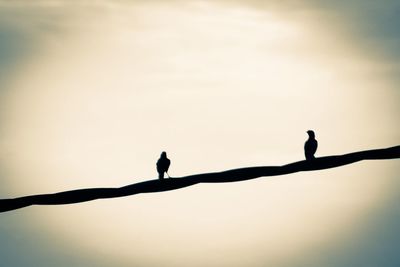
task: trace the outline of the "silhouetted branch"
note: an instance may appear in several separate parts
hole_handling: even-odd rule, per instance
[[[400,146],[390,147],[391,148],[370,150],[357,152],[341,155],[321,157],[313,160],[305,160],[296,162],[281,166],[266,166],[242,168],[212,173],[199,174],[178,178],[159,180],[150,180],[118,188],[93,188],[68,191],[51,194],[32,195],[10,199],[0,199],[0,212],[4,212],[21,208],[33,205],[56,205],[77,203],[99,199],[121,197],[143,193],[161,192],[178,189],[201,183],[214,183],[237,182],[267,176],[273,176],[282,175],[304,171],[309,171],[327,169],[354,163],[363,160],[375,160],[400,158]]]

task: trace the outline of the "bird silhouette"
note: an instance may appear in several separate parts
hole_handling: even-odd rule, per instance
[[[308,140],[305,142],[304,149],[306,160],[310,160],[315,159],[315,157],[314,155],[317,149],[318,145],[318,143],[316,139],[315,140],[315,135],[314,131],[310,130],[307,131],[307,132],[309,136]]]
[[[166,152],[162,152],[161,155],[156,164],[157,168],[157,172],[159,173],[159,179],[164,179],[164,172],[166,172],[167,174],[170,164],[170,160],[167,157],[167,156]]]

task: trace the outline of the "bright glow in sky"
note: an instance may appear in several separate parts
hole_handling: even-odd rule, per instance
[[[161,151],[166,150],[173,163],[169,174],[177,176],[257,165],[279,165],[303,159],[303,144],[307,137],[306,130],[314,129],[320,145],[317,155],[341,154],[352,151],[397,145],[400,135],[398,126],[399,96],[395,83],[386,73],[392,71],[393,64],[369,52],[367,46],[344,30],[340,23],[318,24],[321,14],[315,10],[296,16],[284,9],[254,5],[202,2],[179,3],[141,2],[111,4],[107,1],[84,5],[42,1],[37,6],[17,7],[3,3],[0,7],[26,16],[21,21],[10,18],[4,18],[4,27],[38,39],[39,46],[32,45],[32,53],[18,64],[2,92],[0,163],[3,169],[1,196],[6,197],[68,190],[77,188],[118,186],[156,178],[155,163]],[[389,206],[398,171],[395,161],[385,162],[365,162],[333,170],[262,179],[232,184],[200,185],[172,192],[98,201],[68,206],[34,207],[0,215],[6,219],[0,230],[8,229],[12,220],[31,223],[25,238],[31,240],[47,234],[48,239],[43,251],[56,244],[75,256],[73,260],[58,251],[57,260],[39,259],[34,263],[43,266],[64,265],[88,266],[88,262],[97,266],[301,266],[317,260],[332,248],[343,247],[350,235],[355,240],[367,233],[365,220],[374,217],[382,206]],[[23,265],[15,258],[7,256],[8,266]]]

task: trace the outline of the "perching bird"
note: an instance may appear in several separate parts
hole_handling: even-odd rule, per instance
[[[159,174],[159,179],[164,179],[164,172],[166,172],[167,174],[170,164],[170,160],[167,157],[167,156],[166,152],[162,152],[160,157],[157,162],[156,167],[157,165],[157,171]]]
[[[304,149],[306,159],[309,160],[315,159],[315,157],[314,155],[317,149],[318,145],[318,143],[316,139],[315,140],[315,135],[314,131],[310,130],[307,131],[307,132],[309,136],[308,140],[305,142]]]

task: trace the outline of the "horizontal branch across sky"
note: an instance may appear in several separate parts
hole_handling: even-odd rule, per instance
[[[341,155],[321,157],[310,160],[305,160],[296,162],[281,166],[267,166],[251,167],[235,169],[219,172],[199,174],[182,177],[159,180],[151,180],[137,183],[117,188],[93,188],[73,190],[50,194],[33,195],[9,199],[0,199],[0,212],[5,212],[33,205],[57,205],[79,203],[99,199],[121,197],[144,193],[160,192],[178,189],[201,183],[216,183],[235,182],[253,179],[261,177],[282,175],[304,171],[310,171],[326,169],[342,166],[364,160],[379,160],[400,158],[400,145],[388,148],[362,151]]]

